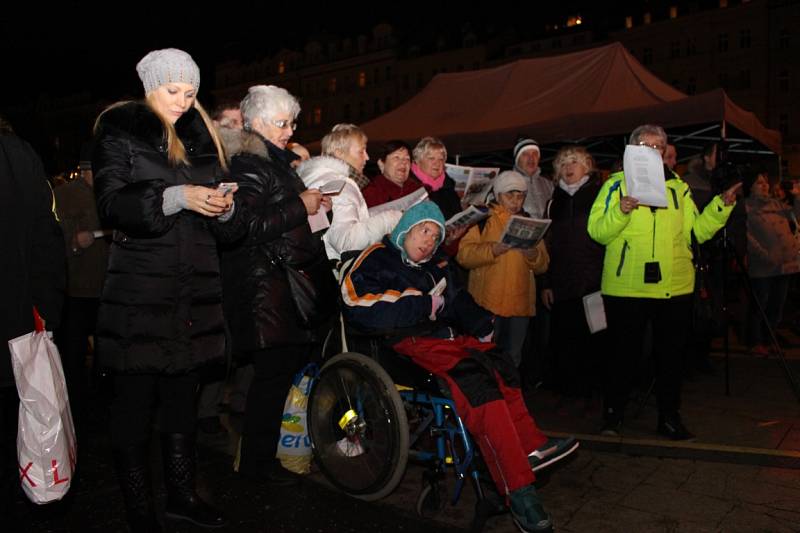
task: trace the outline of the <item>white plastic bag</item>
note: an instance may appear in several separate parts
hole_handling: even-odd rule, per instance
[[[316,374],[316,365],[310,364],[297,374],[287,396],[282,421],[280,436],[276,455],[284,468],[298,474],[309,474],[312,455],[311,440],[308,434],[307,417],[307,408],[308,396],[314,377],[306,374]]]
[[[57,348],[43,327],[41,320],[35,312],[36,330],[30,333],[8,341],[17,388],[20,400],[17,445],[20,480],[23,490],[32,502],[42,504],[62,499],[67,493],[71,484],[76,464],[76,439],[61,361]]]

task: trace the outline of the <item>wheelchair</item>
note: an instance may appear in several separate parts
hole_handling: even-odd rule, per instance
[[[448,469],[456,475],[450,504],[455,506],[468,479],[475,492],[477,502],[471,530],[480,531],[489,516],[505,512],[504,501],[497,495],[484,493],[475,445],[455,410],[454,402],[443,393],[448,388],[436,378],[406,358],[385,347],[379,336],[364,336],[345,329],[340,317],[339,326],[332,330],[325,342],[322,354],[329,353],[338,331],[342,351],[324,361],[309,395],[308,411],[308,427],[315,459],[320,471],[331,484],[348,495],[367,501],[378,500],[390,494],[403,478],[409,459],[424,464],[423,487],[416,501],[416,512],[422,517],[431,517],[447,504],[442,483]]]

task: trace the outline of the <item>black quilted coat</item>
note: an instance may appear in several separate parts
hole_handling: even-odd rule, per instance
[[[225,138],[226,150],[231,157],[230,167],[231,179],[239,184],[236,200],[248,229],[246,238],[234,247],[225,246],[223,254],[223,272],[226,314],[233,340],[234,356],[243,356],[255,350],[289,344],[305,344],[314,340],[314,332],[299,325],[285,274],[278,263],[282,261],[300,267],[325,257],[324,246],[318,237],[311,234],[304,205],[299,195],[306,188],[289,163],[296,157],[291,151],[281,150],[258,134],[251,132],[229,132]]]
[[[235,210],[232,220],[222,223],[185,209],[168,217],[162,212],[163,192],[169,186],[187,184],[213,184],[220,176],[216,149],[199,113],[192,108],[176,122],[175,128],[185,147],[191,166],[171,166],[168,162],[162,124],[146,105],[131,102],[110,110],[101,117],[96,135],[93,161],[98,212],[106,227],[115,229],[98,317],[97,334],[98,359],[103,367],[119,372],[152,372],[178,374],[220,361],[225,355],[225,342],[220,271],[216,240],[233,240],[245,231]]]

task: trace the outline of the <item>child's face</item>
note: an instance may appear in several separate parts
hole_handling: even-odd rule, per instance
[[[405,238],[403,245],[405,251],[409,259],[415,263],[419,263],[428,260],[432,256],[436,249],[441,233],[438,225],[430,221],[426,221],[416,225],[411,228]]]
[[[526,196],[526,192],[516,191],[511,191],[504,193],[499,193],[497,197],[498,203],[513,215],[519,213],[522,209]]]

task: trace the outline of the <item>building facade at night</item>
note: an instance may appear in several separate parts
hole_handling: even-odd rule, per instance
[[[598,18],[564,15],[562,23],[549,24],[530,39],[518,33],[498,31],[481,39],[467,26],[441,37],[423,36],[424,46],[405,39],[389,24],[376,25],[368,36],[327,41],[309,41],[302,51],[284,50],[253,63],[231,61],[217,65],[214,94],[216,98],[239,99],[250,85],[271,84],[282,86],[299,97],[303,110],[298,138],[301,142],[319,139],[337,122],[361,123],[387,112],[417,94],[436,74],[491,67],[523,58],[564,53],[619,40],[649,70],[679,90],[691,95],[722,87],[737,105],[755,113],[762,123],[783,133],[783,174],[800,176],[800,107],[792,98],[800,88],[800,2],[789,0],[763,0],[736,2],[721,0],[715,2],[653,2],[626,13],[619,8],[613,13],[590,15]]]

